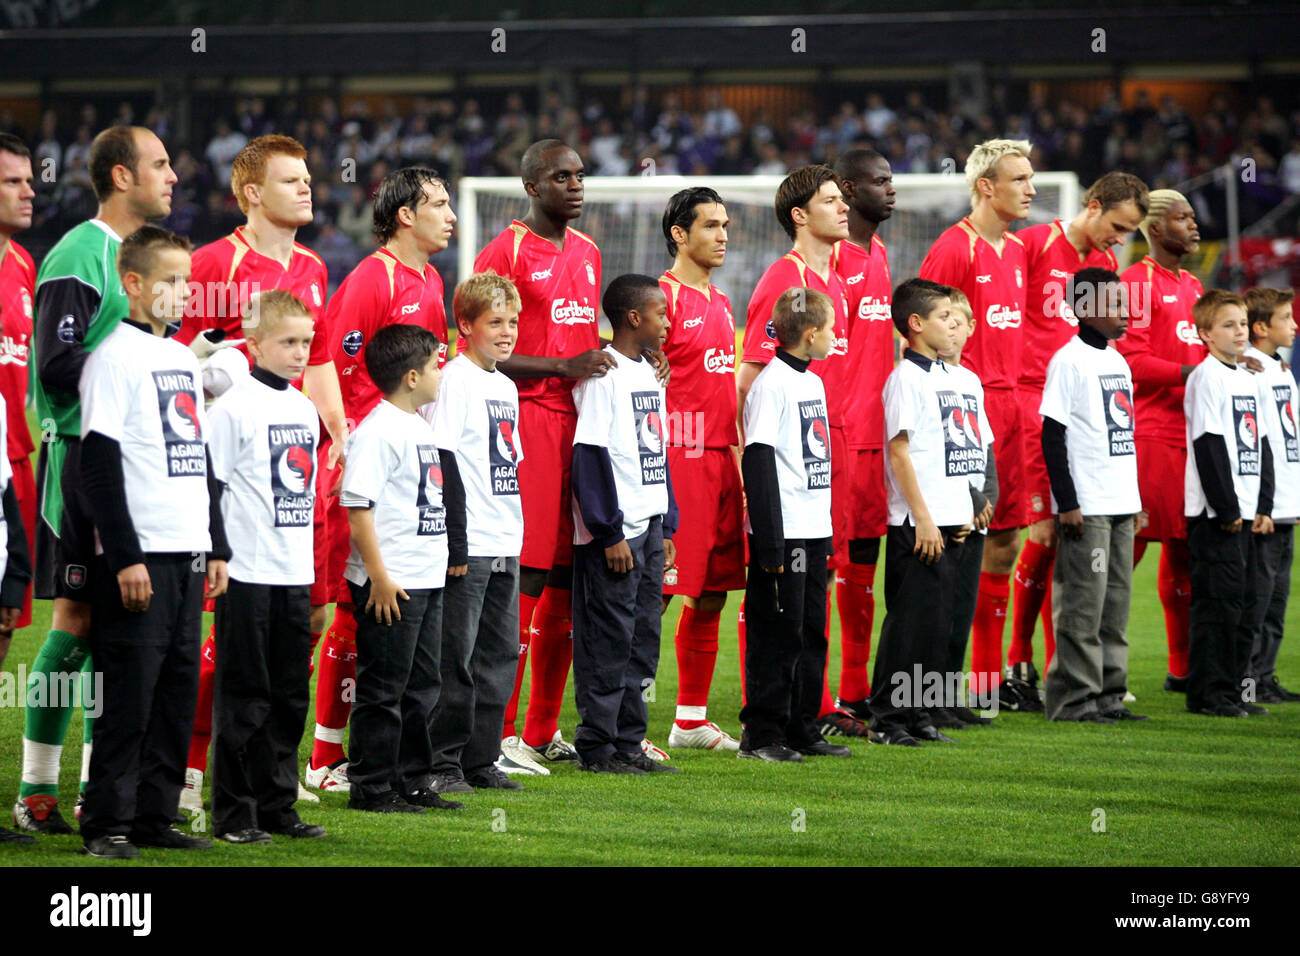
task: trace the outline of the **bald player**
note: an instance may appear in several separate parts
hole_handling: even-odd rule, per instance
[[[966,160],[965,175],[970,190],[971,214],[940,234],[923,261],[919,277],[960,289],[969,300],[976,327],[962,354],[962,363],[978,375],[985,391],[987,416],[996,439],[993,451],[1001,491],[986,539],[973,629],[971,670],[977,675],[978,694],[998,686],[1000,707],[1011,710],[1043,710],[1036,693],[1028,684],[1002,686],[1002,640],[1009,594],[1009,580],[1019,547],[1019,529],[1031,522],[1022,451],[1025,431],[1022,406],[1016,392],[1020,377],[1028,264],[1023,241],[1008,230],[1012,223],[1027,218],[1035,191],[1029,141],[995,139],[977,145]]]
[[[1050,585],[1057,542],[1051,509],[1050,482],[1042,453],[1040,408],[1049,360],[1078,333],[1078,321],[1070,306],[1073,274],[1084,268],[1119,269],[1113,248],[1136,230],[1148,210],[1147,187],[1138,177],[1122,172],[1107,172],[1085,191],[1082,209],[1069,223],[1059,219],[1023,229],[1016,235],[1024,242],[1029,268],[1019,395],[1025,424],[1023,454],[1030,515],[1028,538],[1021,552],[1014,574],[1012,636],[1007,658],[1013,674],[1032,686],[1038,685],[1032,643],[1036,620],[1042,612],[1045,645],[1043,674],[1048,668],[1054,649],[1050,599]]]

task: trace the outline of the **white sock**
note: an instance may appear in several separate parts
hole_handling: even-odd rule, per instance
[[[688,706],[678,705],[676,708],[675,719],[679,721],[702,720],[706,720],[706,706]]]
[[[21,781],[28,784],[43,785],[58,785],[63,744],[47,744],[34,741],[24,737]]]
[[[80,780],[83,785],[89,780],[90,765],[93,746],[93,742],[83,742],[83,747],[82,762]]]

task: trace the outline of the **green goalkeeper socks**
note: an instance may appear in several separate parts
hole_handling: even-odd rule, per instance
[[[25,704],[22,777],[19,794],[20,798],[41,794],[57,796],[60,757],[73,710],[73,683],[79,674],[90,667],[88,643],[67,632],[51,629],[33,664],[27,684]],[[82,680],[84,696],[87,680]]]

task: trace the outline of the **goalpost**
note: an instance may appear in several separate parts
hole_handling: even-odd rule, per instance
[[[672,193],[690,186],[710,186],[722,196],[731,222],[726,263],[714,273],[714,283],[732,299],[738,319],[743,320],[745,304],[763,271],[792,245],[776,221],[772,202],[783,176],[643,176],[605,177],[587,176],[583,215],[573,225],[593,238],[602,252],[602,284],[630,271],[658,277],[671,263],[660,226],[665,205]],[[969,192],[962,174],[901,174],[893,176],[898,200],[892,217],[880,226],[879,236],[888,245],[892,277],[896,283],[916,275],[930,245],[942,231],[969,212]],[[458,278],[470,276],[477,253],[515,218],[524,217],[529,205],[518,177],[466,177],[460,181],[458,203]],[[1033,177],[1037,192],[1029,218],[1013,228],[1059,218],[1069,220],[1079,211],[1081,190],[1077,176],[1071,172],[1041,172]]]

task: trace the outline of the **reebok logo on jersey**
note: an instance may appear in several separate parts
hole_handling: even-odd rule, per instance
[[[435,446],[430,444],[420,444],[416,446],[420,472],[417,494],[418,522],[417,534],[421,536],[433,536],[446,533],[445,510],[442,504],[443,475]],[[437,489],[437,504],[433,504],[431,489]]]
[[[157,393],[169,476],[206,476],[205,452],[199,424],[194,375],[185,369],[152,372]]]
[[[1056,269],[1049,270],[1049,275],[1054,278],[1069,279],[1073,273],[1064,270]]]
[[[710,348],[705,351],[703,358],[704,370],[711,373],[734,374],[735,364],[735,358],[734,351],[729,351],[723,348]]]
[[[570,325],[593,324],[597,321],[595,310],[591,306],[578,303],[570,299],[558,298],[552,301],[551,310],[551,319],[554,324]]]
[[[1165,303],[1176,303],[1178,300],[1178,294],[1167,294],[1162,296],[1162,301]]]
[[[940,416],[944,424],[945,455],[945,476],[961,476],[983,472],[987,461],[980,433],[978,403],[975,396],[945,390],[937,392]]]
[[[1233,395],[1232,401],[1234,428],[1238,459],[1238,473],[1242,475],[1259,475],[1260,469],[1259,435],[1256,402],[1253,396]]]
[[[271,488],[276,527],[306,527],[312,525],[314,514],[315,442],[311,430],[300,425],[268,425],[268,438]]]
[[[1123,375],[1101,375],[1099,381],[1109,441],[1109,453],[1111,457],[1135,455],[1134,432],[1134,409],[1129,379]]]
[[[987,274],[983,275],[976,275],[976,280],[977,284],[985,284],[991,282],[992,278],[992,274]]]
[[[549,268],[544,270],[533,272],[530,277],[530,281],[540,281],[551,277],[553,271]]]
[[[364,343],[364,338],[363,333],[359,330],[355,329],[346,333],[342,340],[342,347],[345,353],[349,356],[355,357],[361,350]]]
[[[695,328],[703,324],[704,320],[704,316],[699,317],[686,320],[682,323],[682,328]]]
[[[808,489],[829,489],[831,476],[831,450],[825,404],[819,399],[798,402],[799,408],[803,458]]]
[[[407,315],[415,313],[420,310],[420,305],[419,302],[402,306],[400,313],[402,315]]]
[[[1183,319],[1178,322],[1175,329],[1176,338],[1188,344],[1198,344],[1201,342],[1193,321],[1189,319]]]
[[[664,431],[659,391],[638,391],[631,394],[641,467],[641,485],[665,484],[666,479],[666,456],[664,448]]]
[[[851,286],[863,281],[864,277],[864,272],[860,272],[844,280],[845,284]]]
[[[488,416],[488,452],[490,485],[493,495],[519,495],[517,472],[518,451],[515,431],[518,411],[511,403],[485,399]]]
[[[1273,386],[1273,393],[1283,434],[1287,462],[1295,462],[1300,461],[1300,448],[1297,444],[1297,426],[1292,401],[1292,388],[1287,385]]]
[[[1021,311],[992,303],[988,308],[986,314],[986,323],[993,329],[1008,329],[1021,327]]]

